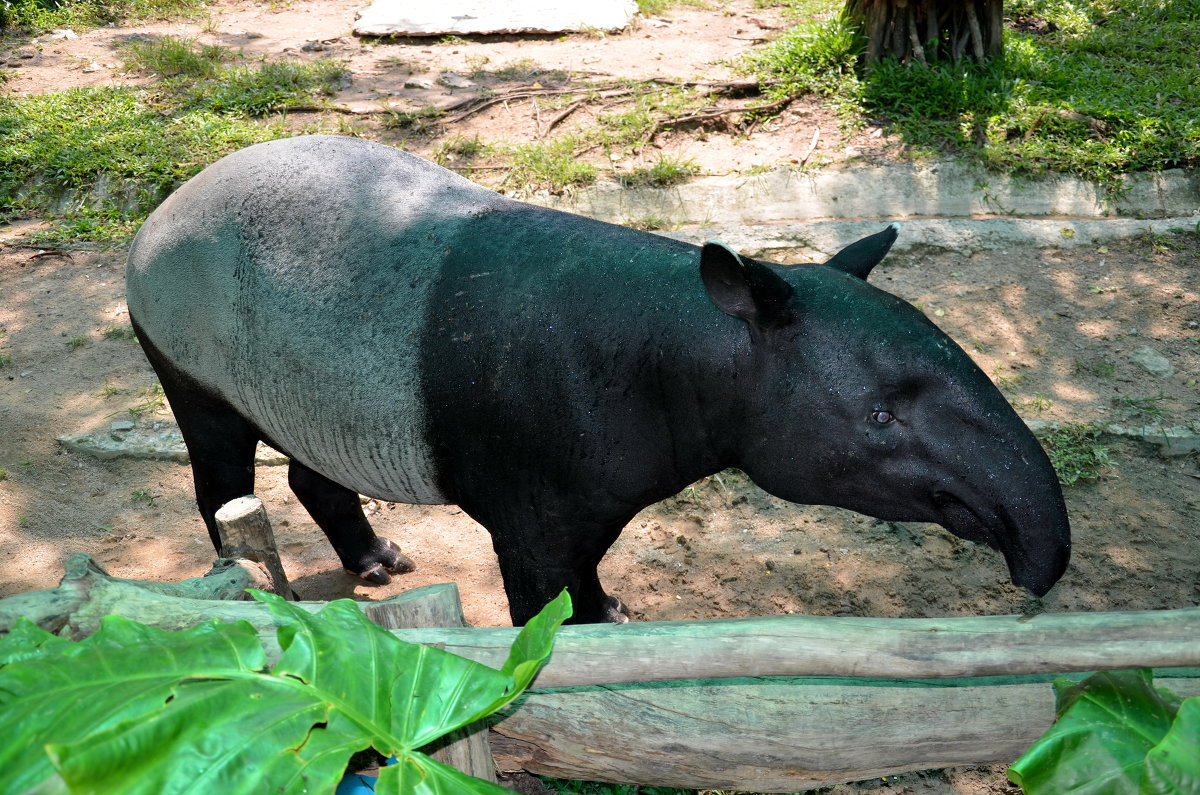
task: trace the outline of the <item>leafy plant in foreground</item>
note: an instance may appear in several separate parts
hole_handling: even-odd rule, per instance
[[[445,734],[506,706],[525,689],[551,650],[554,634],[572,610],[565,591],[522,629],[504,666],[498,671],[441,650],[402,642],[368,620],[349,599],[332,602],[316,615],[272,595],[255,592],[282,624],[277,631],[282,657],[268,672],[261,640],[249,623],[206,623],[182,632],[168,632],[108,615],[95,635],[76,643],[53,636],[25,620],[0,641],[0,723],[6,730],[0,749],[0,792],[245,793],[274,792],[332,792],[353,753],[370,747],[399,761],[381,770],[376,792],[429,794],[506,792],[437,762],[417,750]]]
[[[1009,778],[1029,795],[1058,795],[1062,793],[1139,793],[1143,795],[1169,795],[1200,792],[1200,698],[1181,699],[1169,690],[1154,687],[1149,669],[1099,672],[1078,683],[1063,678],[1055,681],[1058,720],[1009,769]]]

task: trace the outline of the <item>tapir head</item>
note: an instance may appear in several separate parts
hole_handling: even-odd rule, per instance
[[[950,338],[907,302],[867,284],[866,276],[889,250],[898,233],[896,225],[849,246],[823,266],[782,267],[743,258],[719,243],[709,242],[701,253],[701,274],[711,300],[723,311],[746,323],[742,401],[738,413],[737,464],[759,485],[777,497],[801,503],[837,505],[886,520],[936,522],[962,538],[986,544],[1003,552],[1013,582],[1041,597],[1055,584],[1067,566],[1070,550],[1069,522],[1057,477],[1043,449],[992,382]]]

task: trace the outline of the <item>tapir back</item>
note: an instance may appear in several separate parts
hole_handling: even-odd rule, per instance
[[[508,200],[392,148],[349,139],[315,136],[262,144],[227,157],[179,189],[147,220],[131,248],[127,277],[129,310],[144,335],[181,371],[237,409],[270,440],[317,472],[337,473],[339,482],[362,493],[404,502],[444,503],[429,454],[427,408],[422,397],[418,343],[439,264],[436,234]]]

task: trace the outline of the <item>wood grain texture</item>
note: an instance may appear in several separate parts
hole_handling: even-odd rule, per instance
[[[743,679],[682,683],[575,688],[526,694],[492,730],[492,748],[501,771],[522,769],[555,777],[686,788],[788,792],[936,767],[1013,762],[1054,720],[1055,698],[1047,675],[1000,682],[981,679],[919,682],[875,679]],[[1200,678],[1173,678],[1165,670],[1156,682],[1184,696],[1200,696]]]
[[[746,676],[840,676],[926,678],[1050,673],[1129,667],[1200,667],[1200,607],[1165,611],[1053,614],[932,619],[849,618],[793,615],[743,619],[566,626],[559,631],[553,654],[535,681],[535,688]],[[476,628],[472,629],[406,630],[398,634],[409,641],[438,644],[455,653],[498,667],[517,631],[509,628]]]

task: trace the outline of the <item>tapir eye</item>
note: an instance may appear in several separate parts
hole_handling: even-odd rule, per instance
[[[892,422],[895,420],[895,416],[891,412],[884,410],[877,410],[872,413],[872,419],[879,424],[887,424]]]

